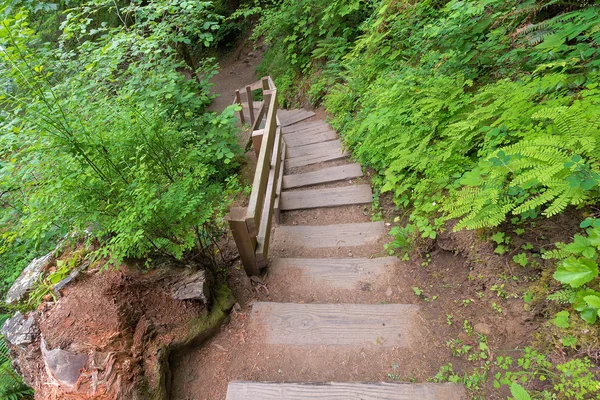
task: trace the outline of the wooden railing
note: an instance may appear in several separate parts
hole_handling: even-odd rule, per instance
[[[271,78],[266,77],[261,80],[245,87],[248,111],[252,130],[252,144],[257,155],[257,164],[250,197],[248,207],[233,207],[228,216],[229,225],[241,257],[247,275],[258,275],[261,268],[266,267],[268,256],[270,235],[273,216],[279,220],[279,199],[281,192],[286,147],[277,116],[278,105],[277,90]],[[262,89],[263,97],[263,103],[255,116],[253,106],[252,91]],[[239,89],[237,90],[235,102],[243,106]],[[240,112],[240,122],[245,123],[243,108]]]

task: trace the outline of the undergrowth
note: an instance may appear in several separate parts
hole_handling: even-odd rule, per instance
[[[553,320],[568,331],[559,332],[561,346],[577,350],[581,344],[566,325],[582,322],[597,324],[599,308],[597,223],[593,218],[600,191],[600,6],[594,1],[538,0],[439,0],[362,2],[354,0],[280,1],[269,7],[253,8],[262,15],[254,36],[263,37],[269,46],[260,71],[273,75],[284,101],[290,104],[308,101],[325,107],[332,116],[330,123],[338,130],[356,160],[378,172],[373,181],[379,192],[391,194],[398,213],[387,250],[407,255],[423,242],[435,240],[444,229],[479,229],[484,237],[491,228],[522,231],[522,226],[574,210],[583,220],[581,234],[574,237],[572,243],[543,248],[544,258],[557,260],[549,275],[555,279],[537,292],[547,310],[562,310]],[[536,271],[549,265],[529,244],[514,250],[503,232],[497,232],[495,253],[518,266]],[[589,388],[562,389],[559,385],[541,390],[555,391],[558,398],[590,395]]]

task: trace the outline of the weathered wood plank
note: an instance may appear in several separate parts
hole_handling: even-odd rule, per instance
[[[277,228],[277,237],[281,238],[291,245],[309,248],[344,247],[353,246],[358,246],[373,242],[383,237],[386,233],[383,221],[374,222],[347,224],[328,225],[320,226],[290,226],[284,225]]]
[[[332,130],[321,130],[305,134],[303,133],[298,133],[284,134],[284,137],[288,146],[292,147],[296,147],[308,145],[333,140],[339,138],[336,132]]]
[[[300,109],[295,109],[289,110],[283,109],[279,109],[278,112],[278,116],[282,122],[288,119],[294,117],[292,116],[297,115],[303,111]]]
[[[232,207],[227,217],[228,222],[245,270],[249,276],[258,274],[259,270],[257,266],[255,253],[256,245],[256,236],[250,235],[246,222],[247,209],[239,207]]]
[[[305,166],[318,163],[340,159],[348,156],[351,154],[347,151],[343,151],[341,148],[340,150],[331,152],[325,151],[320,151],[309,155],[286,160],[286,165],[290,168]]]
[[[362,177],[362,169],[360,164],[355,163],[346,165],[325,168],[315,171],[307,173],[288,175],[283,175],[283,188],[287,189],[320,184]]]
[[[241,91],[237,90],[235,92],[235,103],[239,104],[238,105],[242,106],[242,108],[238,113],[241,124],[244,124],[245,122],[244,111],[242,104],[240,92]]]
[[[295,124],[290,126],[284,127],[283,131],[284,135],[289,133],[293,133],[310,130],[319,129],[332,129],[330,125],[323,121],[319,120],[317,121],[303,122]]]
[[[342,144],[339,139],[325,142],[312,144],[304,146],[290,148],[288,152],[287,158],[290,159],[299,157],[308,156],[325,152],[341,152]]]
[[[411,337],[416,331],[417,322],[416,315],[419,307],[415,305],[394,304],[309,304],[258,302],[253,305],[251,318],[265,333],[265,339],[268,344],[303,346],[310,345],[359,346],[408,347],[411,342]]]
[[[281,196],[281,210],[285,211],[326,207],[333,207],[346,205],[367,204],[372,203],[373,199],[370,185],[365,184],[359,185],[321,189],[304,190],[289,192],[283,192]]]
[[[291,110],[286,113],[279,113],[280,120],[283,127],[287,126],[292,125],[305,120],[314,116],[315,112],[303,110],[296,111],[298,110]]]
[[[249,85],[245,87],[246,93],[247,103],[250,119],[250,125],[254,125],[255,120],[254,109],[253,98],[252,93],[252,89],[250,85]]]
[[[274,217],[277,224],[281,223],[280,222],[280,218],[281,204],[280,206],[281,199],[281,195],[283,187],[283,178],[285,166],[285,159],[287,151],[287,145],[282,137],[282,146],[283,144],[282,150],[280,168],[277,187],[276,191],[276,195],[274,207]]]
[[[371,259],[367,258],[343,258],[339,259],[333,258],[310,259],[306,258],[278,258],[274,259],[269,268],[269,276],[273,278],[284,275],[288,275],[294,270],[300,271],[302,278],[306,278],[320,285],[323,284],[335,289],[358,289],[361,283],[366,282],[373,282],[378,278],[384,276],[399,260],[395,257],[380,257]]]
[[[468,396],[463,386],[450,383],[435,384],[429,383],[357,383],[353,382],[341,383],[291,383],[269,382],[255,382],[233,381],[228,384],[226,400],[313,400],[317,399],[338,400],[466,400]]]
[[[258,224],[260,223],[265,197],[266,187],[268,183],[273,147],[276,135],[276,117],[278,104],[276,90],[272,91],[265,91],[265,104],[269,104],[266,123],[265,127],[260,151],[257,162],[256,170],[253,182],[251,194],[249,199],[247,219],[246,221],[250,234],[254,235],[258,235],[259,228]]]
[[[278,127],[275,139],[269,175],[269,179],[265,194],[265,200],[257,240],[256,257],[258,269],[266,266],[268,258],[268,253],[270,241],[271,226],[274,210],[274,205],[276,194],[276,188],[280,171],[282,144],[282,139],[281,128]]]

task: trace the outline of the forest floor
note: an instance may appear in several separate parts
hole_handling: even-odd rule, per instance
[[[474,367],[503,355],[519,356],[524,348],[536,340],[536,331],[548,321],[538,308],[524,303],[522,298],[532,281],[540,278],[540,271],[516,266],[511,261],[512,254],[497,254],[493,245],[476,231],[449,233],[450,229],[435,240],[421,241],[409,261],[399,261],[392,271],[375,284],[360,290],[333,290],[303,281],[299,276],[265,275],[262,282],[254,282],[247,278],[238,259],[228,273],[228,282],[239,304],[232,313],[230,320],[217,335],[201,346],[171,359],[173,378],[172,399],[224,399],[228,383],[234,380],[311,382],[320,381],[424,382],[434,377],[441,367],[450,364],[457,374],[472,372]],[[265,333],[251,323],[252,304],[258,301],[308,303],[337,303],[374,304],[391,303],[414,304],[419,306],[420,334],[408,348],[389,348],[384,351],[330,351],[326,348],[313,349],[265,346]],[[398,211],[388,197],[381,196],[375,210],[370,206],[351,206],[286,212],[282,214],[281,225],[325,225],[335,223],[361,223],[383,218],[387,230],[398,221]],[[246,46],[222,61],[220,73],[213,78],[216,93],[222,93],[213,106],[216,111],[231,103],[233,90],[257,80],[254,71],[261,57]],[[388,255],[384,247],[388,239],[355,248],[304,249],[286,243],[275,227],[271,257],[297,258],[302,257],[384,257]],[[577,230],[578,217],[567,213],[561,218],[540,223],[520,235],[510,235],[517,249],[523,244],[533,241],[536,247],[570,238]],[[483,391],[491,399],[508,397],[507,388],[493,389],[491,378]],[[368,170],[366,176],[350,182],[321,185],[320,189],[358,183],[370,183]],[[340,165],[345,161],[334,161],[288,172],[298,173],[328,166]],[[563,352],[553,352],[554,362],[564,362],[568,355]],[[323,110],[318,110],[314,120],[327,118]],[[548,340],[545,345],[552,351],[554,344]],[[481,342],[485,344],[483,354],[479,351]]]

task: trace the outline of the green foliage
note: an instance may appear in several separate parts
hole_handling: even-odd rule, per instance
[[[549,399],[559,398],[586,399],[597,394],[600,389],[600,382],[594,374],[594,367],[588,358],[576,359],[554,365],[548,357],[530,348],[526,348],[523,354],[515,360],[512,356],[499,355],[493,361],[487,360],[470,373],[455,373],[452,364],[444,365],[432,380],[436,382],[448,382],[461,383],[472,392],[477,393],[483,390],[488,379],[493,379],[493,388],[498,389],[508,386],[514,399],[540,398]],[[547,389],[536,391],[535,387],[546,387]],[[532,386],[531,390],[526,390],[524,386]]]
[[[8,285],[32,256],[43,250],[51,240],[72,230],[82,231],[89,228],[103,245],[95,257],[107,257],[117,262],[126,257],[143,258],[157,253],[209,263],[214,256],[213,239],[222,232],[221,217],[240,184],[232,177],[238,165],[237,156],[240,152],[234,128],[234,110],[231,106],[220,115],[205,111],[211,100],[208,80],[217,70],[212,60],[194,55],[213,43],[222,18],[213,12],[210,2],[190,2],[183,0],[158,0],[121,3],[101,0],[69,4],[74,8],[56,11],[61,22],[58,43],[43,43],[32,22],[37,19],[24,9],[8,12],[0,27],[1,64],[7,81],[0,86],[0,178],[1,208],[0,255],[2,264],[17,265],[2,281]]]
[[[600,248],[600,227],[596,226],[595,219],[584,220],[584,226],[590,226],[586,230],[587,236],[575,235],[572,242],[568,244],[559,243],[556,250],[550,251],[544,254],[544,258],[554,258],[559,260],[557,269],[553,276],[557,280],[570,288],[552,294],[547,298],[563,304],[568,303],[572,304],[574,309],[579,312],[581,317],[590,324],[595,323],[600,315],[600,283],[598,279],[599,268],[597,262],[598,256],[597,252]]]
[[[12,369],[11,360],[9,355],[9,351],[3,337],[0,337],[0,398],[8,400],[18,400],[33,399],[33,390],[23,383],[23,382],[19,375]],[[5,321],[2,318],[2,323]]]
[[[447,219],[459,219],[454,229],[495,227],[513,213],[521,219],[558,215],[569,206],[579,207],[597,201],[600,182],[598,128],[600,93],[598,86],[600,6],[588,2],[479,0],[475,1],[359,2],[341,0],[326,4],[321,2],[284,2],[265,11],[257,33],[271,43],[263,68],[284,84],[289,102],[307,94],[314,103],[323,101],[334,117],[332,121],[360,162],[378,171],[381,190],[392,192],[397,205],[412,208],[411,222],[424,237],[433,237]]]
[[[515,400],[529,400],[532,398],[531,397],[528,393],[522,386],[515,382],[513,382],[510,386],[510,390],[511,394]]]

